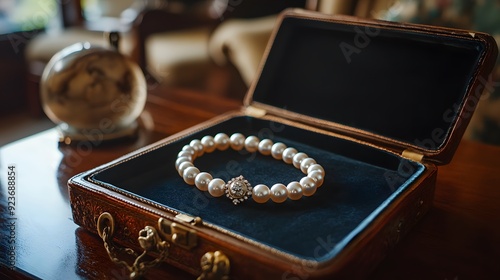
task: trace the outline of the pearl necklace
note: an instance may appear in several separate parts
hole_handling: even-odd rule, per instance
[[[280,203],[284,202],[288,198],[292,200],[297,200],[304,196],[312,196],[323,183],[325,174],[324,168],[313,159],[301,152],[280,142],[274,143],[269,139],[260,140],[255,136],[250,136],[246,137],[240,133],[234,133],[230,137],[224,133],[219,133],[213,137],[211,136],[205,136],[200,140],[196,139],[191,141],[189,145],[185,145],[179,153],[175,165],[176,169],[185,182],[190,185],[195,185],[200,191],[208,191],[213,197],[219,197],[225,194],[235,205],[246,200],[251,196],[256,203],[266,203],[270,198],[273,202]],[[252,188],[251,184],[241,175],[226,182],[219,178],[214,179],[210,173],[202,172],[193,165],[194,160],[206,153],[210,153],[217,149],[222,151],[230,148],[237,151],[244,149],[252,153],[258,151],[264,155],[269,155],[278,160],[283,160],[286,164],[291,164],[302,171],[306,176],[301,179],[300,182],[294,181],[286,185],[279,183],[275,184],[270,188],[263,184],[259,184]]]

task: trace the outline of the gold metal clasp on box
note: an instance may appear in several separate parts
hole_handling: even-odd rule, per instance
[[[99,217],[97,223],[97,231],[102,240],[109,257],[114,263],[125,267],[128,270],[130,279],[135,279],[140,277],[145,274],[148,269],[155,266],[160,263],[168,257],[169,249],[169,243],[161,239],[161,238],[156,229],[151,226],[147,226],[138,232],[138,242],[143,251],[140,255],[131,248],[126,248],[118,246],[113,242],[113,237],[115,230],[115,221],[112,215],[108,212],[104,212]],[[127,255],[135,257],[135,261],[131,264],[119,258],[123,255]],[[152,260],[145,257],[152,252],[156,253],[158,256]]]
[[[185,226],[179,223],[174,222],[163,218],[158,219],[158,228],[160,232],[165,238],[169,240],[174,244],[181,247],[189,250],[193,248],[197,245],[197,235],[196,231]]]
[[[145,274],[148,269],[156,265],[164,260],[168,257],[170,242],[176,245],[189,250],[197,245],[197,234],[195,230],[191,229],[184,225],[162,218],[158,219],[158,230],[151,226],[147,226],[138,232],[138,242],[143,251],[140,255],[132,249],[120,247],[114,244],[113,240],[116,224],[112,215],[107,212],[103,212],[99,217],[97,221],[97,232],[102,239],[106,250],[111,260],[117,264],[124,266],[128,269],[130,278],[133,279],[140,277]],[[183,214],[179,214],[175,218],[180,221],[196,225],[202,224],[201,218],[197,217],[196,218]],[[132,265],[124,261],[118,257],[123,254],[127,254],[136,258]],[[146,255],[152,252],[156,253],[158,256],[153,260],[146,259]]]
[[[208,252],[203,255],[200,261],[200,264],[202,272],[200,276],[196,280],[228,280],[229,278],[230,266],[230,262],[228,257],[221,251],[216,251],[214,252]]]

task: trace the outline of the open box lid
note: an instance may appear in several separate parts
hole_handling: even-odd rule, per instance
[[[264,112],[315,125],[385,147],[397,152],[440,164],[448,163],[452,158],[482,93],[486,86],[497,55],[497,47],[493,38],[487,34],[453,29],[361,19],[347,16],[334,16],[294,9],[281,13],[261,64],[261,71],[249,90],[245,99],[245,106]]]

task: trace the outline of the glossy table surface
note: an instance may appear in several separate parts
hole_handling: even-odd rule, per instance
[[[114,265],[109,259],[99,238],[78,227],[73,223],[66,185],[67,180],[72,176],[112,160],[120,156],[186,128],[227,111],[238,109],[242,102],[206,96],[190,92],[158,90],[149,94],[146,109],[141,118],[142,128],[137,138],[124,141],[94,145],[57,145],[58,133],[54,128],[0,148],[0,199],[1,205],[0,278],[83,279],[126,279],[126,269]],[[430,211],[387,257],[371,275],[370,279],[500,279],[500,173],[500,148],[463,140],[450,164],[439,167],[434,204]],[[149,279],[194,279],[195,277],[164,264],[153,269],[145,276]],[[15,194],[9,193],[9,176],[8,171],[15,171]],[[306,275],[300,274],[295,279],[307,279]],[[15,201],[15,207],[9,208],[9,201]]]

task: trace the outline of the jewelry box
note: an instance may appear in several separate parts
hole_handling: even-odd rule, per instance
[[[74,222],[102,238],[110,255],[118,257],[119,248],[130,248],[137,252],[136,265],[129,264],[133,276],[145,274],[149,266],[163,261],[205,279],[212,277],[223,279],[303,279],[364,278],[431,207],[438,167],[450,161],[479,99],[497,55],[497,45],[489,35],[470,31],[362,19],[345,16],[332,16],[295,9],[281,13],[266,51],[258,77],[247,93],[242,110],[222,115],[72,178],[68,183]],[[251,135],[284,144],[306,154],[324,168],[324,181],[314,194],[281,203],[246,201],[236,204],[223,196],[217,198],[185,182],[175,166],[180,151],[193,140],[218,133]],[[271,185],[298,181],[305,176],[299,169],[278,159],[255,152],[216,149],[194,158],[195,166],[226,182],[242,174],[253,186],[259,184]]]

